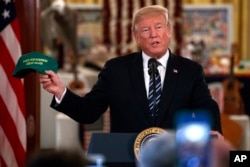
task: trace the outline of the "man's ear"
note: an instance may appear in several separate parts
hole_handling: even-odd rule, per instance
[[[173,29],[171,25],[168,25],[168,28],[167,33],[169,38],[173,37],[172,36],[173,30],[172,32]]]
[[[137,45],[140,46],[139,38],[137,33],[135,32],[133,32],[133,36],[135,41],[136,41]]]

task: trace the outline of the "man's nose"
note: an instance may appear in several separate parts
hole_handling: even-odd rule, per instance
[[[150,31],[150,36],[153,37],[157,36],[157,30],[155,28],[151,28]]]

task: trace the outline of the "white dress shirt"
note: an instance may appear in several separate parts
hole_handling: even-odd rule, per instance
[[[166,69],[168,67],[166,67],[169,56],[169,49],[164,56],[163,56],[159,59],[156,60],[162,65],[160,65],[157,67],[161,78],[161,85],[163,88],[163,85],[165,77]],[[145,83],[147,94],[148,97],[149,87],[149,83],[150,77],[148,73],[148,60],[152,57],[147,56],[143,51],[142,53],[143,61],[143,65],[144,75]]]

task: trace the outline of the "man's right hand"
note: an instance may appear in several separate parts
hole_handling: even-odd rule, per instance
[[[66,88],[64,84],[61,80],[59,76],[51,70],[47,70],[45,75],[41,74],[40,75],[40,82],[45,90],[53,94],[59,99],[61,99],[61,97]]]

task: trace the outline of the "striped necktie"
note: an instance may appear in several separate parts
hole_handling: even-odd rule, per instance
[[[155,60],[157,59],[155,59],[151,58],[148,62],[148,68],[149,68],[148,72],[150,76],[149,87],[148,101],[149,101],[150,114],[153,118],[154,119],[158,114],[158,109],[159,111],[158,105],[160,100],[161,92],[161,80],[157,66],[161,64]]]

